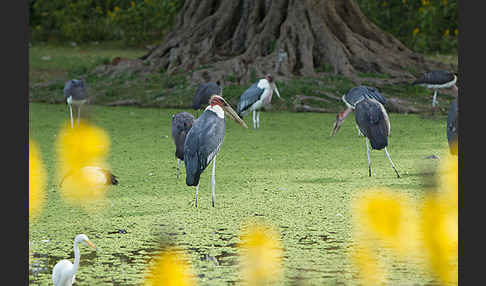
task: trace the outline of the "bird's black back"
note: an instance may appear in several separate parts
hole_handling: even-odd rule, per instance
[[[65,83],[64,92],[64,96],[66,100],[70,95],[74,100],[81,100],[86,99],[86,90],[85,85],[83,80],[72,79],[74,80],[70,80]]]
[[[368,86],[361,85],[352,88],[344,95],[343,100],[352,107],[355,108],[355,105],[365,98],[366,97],[374,99],[381,103],[382,105],[386,104],[386,100],[380,93],[376,88]]]
[[[366,98],[360,102],[356,105],[355,112],[355,119],[357,124],[363,135],[367,137],[370,141],[372,149],[380,150],[388,145],[389,125],[389,121],[388,116],[385,109],[377,100]]]
[[[436,85],[444,84],[450,82],[454,80],[454,75],[452,72],[444,70],[435,70],[433,71],[425,72],[421,77],[415,80],[412,84],[412,85],[425,84],[438,84]]]
[[[172,123],[172,135],[176,148],[175,156],[179,159],[184,160],[184,145],[185,139],[187,134],[191,128],[195,119],[193,115],[184,111],[173,116]]]
[[[458,121],[458,111],[457,100],[454,100],[451,104],[448,114],[447,121],[447,136],[450,150],[451,154],[457,155],[457,143],[458,135],[457,131]]]
[[[265,90],[258,87],[258,82],[253,84],[241,95],[239,103],[238,103],[236,112],[241,118],[243,117],[242,113],[249,108],[257,101],[259,100],[264,91]]]
[[[211,96],[215,94],[220,95],[222,94],[222,88],[217,83],[213,82],[210,82],[206,84],[200,84],[197,89],[195,95],[193,99],[193,104],[192,106],[194,110],[197,110],[201,108],[205,108],[209,103],[209,100]]]
[[[184,146],[184,161],[186,169],[186,184],[189,186],[194,186],[198,185],[200,176],[205,169],[217,153],[223,141],[225,133],[225,119],[219,118],[213,111],[207,110],[194,122],[192,127],[187,134]]]

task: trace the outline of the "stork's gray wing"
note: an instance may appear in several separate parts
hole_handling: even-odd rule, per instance
[[[196,120],[187,135],[184,146],[184,160],[186,168],[186,184],[190,186],[195,186],[198,184],[200,175],[206,168],[217,153],[223,142],[225,131],[225,120],[220,118],[213,112],[208,110],[207,110]]]
[[[375,87],[365,86],[361,86],[366,95],[367,96],[376,100],[382,104],[383,105],[387,104],[386,103],[386,99],[381,94]]]
[[[64,95],[65,99],[70,96],[75,100],[82,100],[86,98],[86,94],[85,85],[83,80],[82,80],[73,79],[68,81],[65,84],[64,90]]]
[[[453,148],[453,143],[456,143],[458,137],[457,128],[457,119],[458,115],[457,100],[454,100],[451,104],[448,114],[447,121],[447,136],[451,153],[453,154],[457,154],[457,149]]]
[[[258,83],[255,83],[252,85],[241,95],[240,100],[237,107],[237,112],[240,117],[243,116],[240,114],[246,110],[257,101],[259,100],[264,91],[265,90],[258,87]]]
[[[412,84],[412,85],[423,84],[439,84],[437,85],[444,84],[450,82],[454,80],[454,75],[452,72],[444,70],[436,70],[428,72],[427,72],[423,74],[420,78],[416,79]]]
[[[209,104],[209,100],[211,96],[215,94],[220,95],[222,94],[222,90],[220,86],[216,83],[212,82],[210,82],[206,84],[200,84],[197,89],[195,95],[193,99],[193,109],[197,110],[204,106]]]
[[[373,99],[366,98],[357,104],[355,110],[355,119],[358,126],[363,135],[369,139],[373,149],[380,150],[387,146],[388,142],[389,126],[389,121],[388,116],[382,105],[377,101]]]
[[[176,151],[175,156],[179,159],[184,160],[184,147],[185,139],[187,134],[191,128],[195,119],[193,115],[184,111],[173,116],[172,123],[172,137],[176,146]]]

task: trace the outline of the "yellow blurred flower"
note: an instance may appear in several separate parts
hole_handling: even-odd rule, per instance
[[[429,193],[424,201],[422,212],[422,221],[421,225],[424,238],[424,244],[430,268],[444,283],[457,283],[458,259],[458,157],[449,154],[447,150],[444,154],[437,172],[437,191]]]
[[[416,36],[419,32],[419,29],[417,28],[415,28],[412,33],[414,35],[412,36]]]
[[[360,279],[364,286],[371,285],[379,285],[384,282],[385,278],[385,271],[382,266],[377,256],[370,247],[361,245],[352,247],[350,251],[351,261],[358,271]]]
[[[447,28],[444,32],[444,36],[447,37],[449,36],[450,32],[449,28],[448,30]]]
[[[406,4],[406,0],[402,0],[402,3],[405,4]]]
[[[137,4],[133,1],[131,1],[131,6],[133,9],[136,5]]]
[[[430,4],[430,0],[421,0],[423,6],[426,6]]]
[[[457,36],[459,32],[457,28],[454,30],[454,34]]]
[[[445,7],[448,3],[448,1],[446,0],[442,0],[442,3]]]
[[[120,9],[117,5],[116,7],[115,5],[114,10],[115,13],[119,11]]]
[[[184,253],[182,250],[175,248],[169,248],[155,257],[145,276],[144,286],[156,286],[160,285],[167,286],[187,286],[196,285],[196,281],[192,272],[191,266]]]
[[[104,130],[85,121],[80,121],[79,127],[75,125],[72,129],[69,124],[65,124],[58,134],[56,145],[58,157],[58,171],[62,196],[70,202],[83,205],[85,203],[103,199],[107,185],[99,178],[99,174],[93,171],[91,167],[96,167],[109,169],[105,161],[110,147],[110,139]]]
[[[418,243],[418,230],[416,227],[417,215],[412,205],[407,197],[384,189],[366,190],[363,196],[354,200],[352,207],[352,213],[358,237],[363,237],[367,240],[371,239],[381,241],[384,246],[392,248],[402,255],[407,255],[412,256],[417,249]]]
[[[283,258],[283,247],[280,238],[279,232],[270,226],[260,223],[253,222],[247,224],[243,227],[241,236],[240,237],[241,241],[238,247],[240,252],[241,266],[241,273],[244,280],[248,285],[259,285],[276,282],[281,279],[283,272],[282,268]]]
[[[41,155],[38,147],[36,143],[29,139],[29,219],[31,220],[39,214],[42,207],[45,199],[44,194],[46,183],[46,171],[41,159]]]

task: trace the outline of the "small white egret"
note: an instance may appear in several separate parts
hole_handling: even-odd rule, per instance
[[[74,265],[69,260],[65,259],[61,260],[54,266],[52,274],[52,279],[55,286],[69,286],[73,284],[75,280],[75,275],[78,269],[80,260],[80,252],[78,247],[78,243],[82,243],[96,249],[96,247],[88,238],[85,234],[80,234],[75,237],[74,242]]]

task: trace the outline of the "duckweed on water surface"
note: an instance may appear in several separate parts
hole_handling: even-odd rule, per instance
[[[217,158],[216,175],[216,208],[211,207],[210,168],[202,174],[199,192],[199,208],[194,208],[194,188],[185,185],[185,174],[176,180],[175,148],[171,136],[171,115],[183,110],[89,106],[89,115],[93,122],[104,129],[110,135],[111,149],[107,159],[111,170],[119,178],[119,185],[109,187],[105,201],[90,211],[66,203],[60,195],[56,174],[55,142],[60,127],[68,117],[67,106],[32,103],[30,107],[30,136],[38,145],[48,175],[45,200],[41,214],[28,225],[31,256],[29,277],[31,285],[52,285],[51,272],[57,260],[74,258],[72,246],[75,235],[85,232],[98,247],[97,251],[81,246],[81,264],[76,276],[76,285],[142,285],[147,264],[158,251],[161,241],[177,245],[187,253],[199,285],[240,285],[238,249],[241,226],[249,220],[260,220],[272,225],[279,231],[284,249],[283,258],[284,267],[282,285],[354,285],[359,283],[348,257],[348,250],[352,248],[350,201],[360,190],[376,187],[384,187],[397,190],[419,200],[424,194],[425,177],[437,164],[437,160],[425,158],[431,155],[439,155],[447,146],[445,116],[424,119],[419,116],[390,114],[391,128],[388,150],[401,175],[398,180],[383,151],[371,151],[373,177],[368,177],[365,139],[358,136],[353,116],[349,117],[334,138],[329,136],[336,114],[265,112],[261,114],[261,128],[257,130],[243,128],[228,119],[225,140]],[[387,278],[391,284],[426,285],[433,280],[424,270],[387,258],[391,269]],[[251,126],[251,115],[244,120]],[[202,112],[189,111],[196,115]]]

